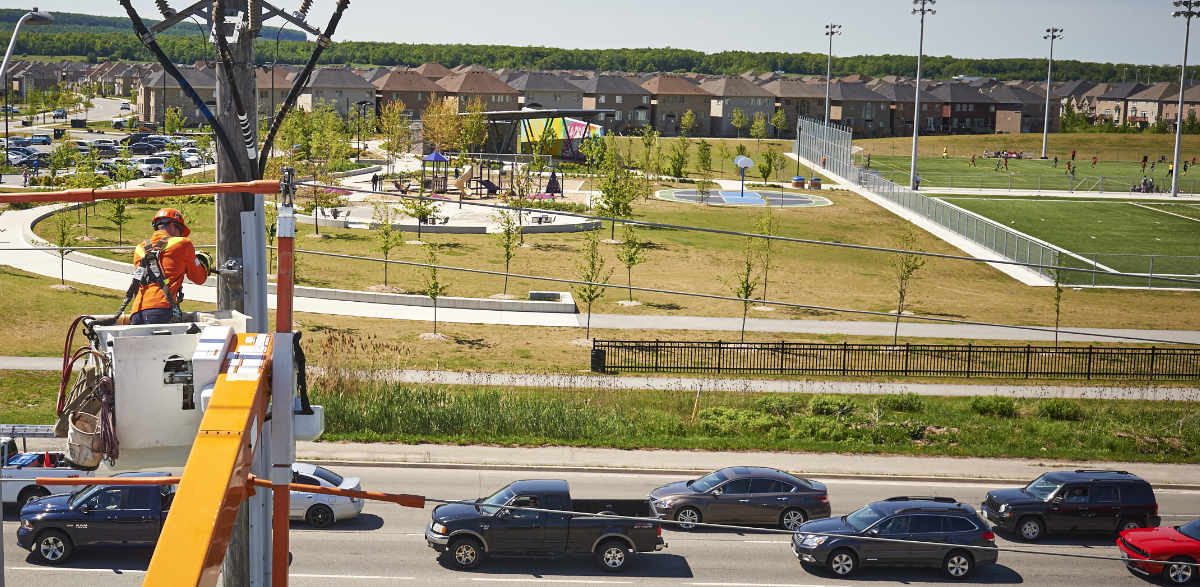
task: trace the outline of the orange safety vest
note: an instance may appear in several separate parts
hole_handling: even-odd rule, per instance
[[[150,239],[138,245],[134,252],[133,265],[137,269],[145,255],[147,246],[155,246],[159,241],[166,239],[159,254],[159,258],[165,280],[174,300],[181,300],[181,292],[184,276],[196,284],[203,284],[209,275],[204,267],[196,258],[194,246],[187,237],[172,237],[165,231],[159,230],[154,232]],[[157,284],[149,284],[140,287],[130,309],[130,314],[146,309],[161,308],[170,308],[171,304]]]

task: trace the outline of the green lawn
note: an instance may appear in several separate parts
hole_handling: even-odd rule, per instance
[[[1102,161],[1141,161],[1143,155],[1155,160],[1163,156],[1170,157],[1173,152],[1174,134],[1163,134],[1050,133],[1048,137],[1048,157],[1059,156],[1060,160],[1068,159],[1072,150],[1077,150],[1077,160],[1086,166],[1094,155]],[[980,154],[984,151],[1011,150],[1040,155],[1042,138],[1040,133],[1022,134],[942,135],[920,136],[918,156],[940,158],[944,147],[951,157],[968,157],[973,153]],[[875,156],[910,156],[912,136],[900,137],[854,140],[854,145]],[[1200,154],[1200,135],[1186,135],[1182,137],[1183,156],[1187,159]]]
[[[962,196],[942,196],[943,200],[992,219],[1001,224],[1059,246],[1102,265],[1124,272],[1150,273],[1150,257],[1135,255],[1164,255],[1154,259],[1153,273],[1182,274],[1200,274],[1200,258],[1171,258],[1183,256],[1200,256],[1200,220],[1191,220],[1158,211],[1162,210],[1175,212],[1174,208],[1190,208],[1184,204],[1156,204],[1149,206],[1120,201],[1087,201],[994,199]],[[1146,285],[1146,280],[1118,279],[1113,284]],[[1091,282],[1091,276],[1077,274],[1070,283]],[[1195,216],[1200,210],[1192,207],[1189,212]],[[1165,281],[1155,285],[1170,286]]]
[[[1100,160],[1093,168],[1089,159],[1078,161],[1079,165],[1073,180],[1066,172],[1066,160],[1061,160],[1056,168],[1051,160],[1025,160],[1009,159],[1007,171],[1003,166],[998,170],[994,167],[999,159],[984,159],[980,153],[976,160],[975,167],[971,167],[969,157],[920,157],[918,163],[918,172],[923,189],[932,187],[1012,189],[1044,189],[1086,191],[1127,192],[1134,186],[1139,185],[1143,176],[1140,162]],[[872,155],[871,168],[895,182],[903,185],[908,183],[910,163],[909,156]],[[1145,175],[1153,180],[1160,189],[1169,191],[1171,178],[1166,164],[1157,164],[1152,171],[1149,164]],[[1193,193],[1200,189],[1200,170],[1190,170],[1180,176],[1181,191]]]

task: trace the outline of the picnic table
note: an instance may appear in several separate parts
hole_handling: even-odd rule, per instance
[[[553,216],[546,214],[532,216],[532,220],[537,224],[544,224],[553,222]]]

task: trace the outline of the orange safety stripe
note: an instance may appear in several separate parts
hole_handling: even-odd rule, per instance
[[[280,186],[279,182],[274,180],[257,180],[248,182],[232,182],[141,188],[109,189],[75,189],[46,192],[24,192],[0,194],[0,203],[90,202],[102,200],[131,199],[153,197],[169,197],[191,195],[237,193],[271,194],[279,192]]]

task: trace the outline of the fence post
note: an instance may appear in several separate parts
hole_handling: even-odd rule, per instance
[[[969,342],[967,346],[967,369],[966,374],[967,378],[970,378],[972,373],[972,343]]]
[[[1097,261],[1098,257],[1098,253],[1093,253],[1093,263],[1091,276],[1093,288],[1096,284],[1096,272],[1098,269],[1098,265]]]
[[[720,373],[722,369],[722,361],[723,357],[722,348],[722,341],[718,340],[716,348],[717,359],[716,363],[716,372]]]
[[[1093,356],[1093,349],[1092,345],[1088,345],[1087,362],[1087,367],[1086,378],[1090,380],[1092,372]]]
[[[1152,289],[1152,284],[1154,265],[1154,260],[1155,256],[1151,254],[1149,263],[1148,284],[1148,289]]]
[[[1008,177],[1008,190],[1011,191],[1012,189],[1012,177],[1010,174]]]
[[[905,345],[904,370],[904,375],[908,377],[909,371],[909,363],[910,355],[911,351],[909,342],[906,342]]]
[[[1104,180],[1104,176],[1100,176],[1098,184],[1098,189],[1099,193],[1103,193],[1104,191],[1103,186]]]
[[[599,373],[604,373],[606,370],[606,350],[594,345],[591,351],[591,371]]]
[[[785,369],[785,343],[782,339],[779,344],[780,345],[779,356],[779,371],[782,373]]]
[[[1043,176],[1039,174],[1038,179],[1038,192],[1040,193],[1042,190],[1042,180]]]
[[[847,374],[847,365],[848,343],[845,341],[843,341],[842,346],[842,374],[843,376]]]
[[[659,357],[661,352],[659,339],[656,338],[654,346],[654,356],[653,371],[658,373],[659,369]]]
[[[1150,350],[1150,358],[1148,371],[1149,373],[1149,378],[1152,380],[1155,374],[1154,367],[1156,348],[1155,346],[1152,346]]]

